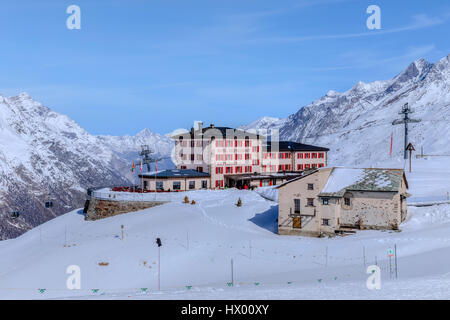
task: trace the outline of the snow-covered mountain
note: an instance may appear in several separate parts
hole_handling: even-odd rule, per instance
[[[85,196],[85,189],[89,187],[117,184],[130,184],[130,159],[133,153],[136,159],[141,148],[140,144],[147,144],[159,151],[159,155],[168,155],[170,147],[170,139],[165,136],[153,134],[148,130],[144,130],[134,137],[104,137],[91,135],[72,120],[66,116],[55,112],[35,101],[26,92],[15,97],[7,98],[0,95],[0,240],[14,237],[37,225],[69,210],[82,206]],[[52,199],[54,208],[46,209],[44,203]],[[12,219],[11,215],[12,211],[19,211],[20,215],[19,219]]]
[[[400,166],[403,162],[403,125],[392,126],[392,121],[401,117],[398,113],[406,102],[415,111],[410,117],[422,119],[422,122],[410,124],[409,137],[418,152],[422,146],[426,154],[450,154],[449,135],[450,137],[450,54],[434,64],[421,59],[415,61],[393,79],[368,83],[359,82],[349,90],[342,93],[330,91],[324,96],[301,109],[287,118],[274,121],[256,121],[246,128],[256,128],[279,129],[281,139],[330,147],[330,163],[335,164],[369,166],[382,165],[389,157],[391,134],[393,134],[393,158],[397,159]]]
[[[239,129],[245,130],[254,129],[274,129],[278,129],[284,125],[285,121],[285,119],[283,119],[272,117],[265,116],[247,125],[240,126]]]

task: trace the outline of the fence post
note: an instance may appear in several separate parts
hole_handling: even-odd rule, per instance
[[[363,246],[363,260],[364,268],[366,266],[366,262],[365,251],[365,246]]]
[[[397,267],[397,249],[396,244],[394,244],[395,258],[395,276],[396,280],[398,276]]]
[[[233,288],[234,286],[234,272],[233,268],[234,270],[233,264],[233,260],[231,257],[231,281]]]

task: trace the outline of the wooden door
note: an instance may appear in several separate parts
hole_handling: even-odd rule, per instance
[[[293,217],[293,228],[301,228],[301,218],[299,217]]]

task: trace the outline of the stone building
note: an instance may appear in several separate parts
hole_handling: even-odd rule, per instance
[[[406,218],[407,210],[406,201],[408,184],[404,171],[400,169],[369,168],[365,169],[334,167],[308,171],[301,176],[286,182],[278,186],[279,211],[278,216],[278,234],[283,235],[301,235],[310,236],[333,235],[353,229],[398,229],[401,222]]]

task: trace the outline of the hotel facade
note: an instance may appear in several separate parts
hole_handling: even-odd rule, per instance
[[[203,128],[202,123],[198,123],[198,128],[172,135],[175,144],[173,157],[178,175],[164,173],[150,174],[143,174],[142,177],[146,183],[147,189],[154,190],[159,175],[164,177],[165,183],[164,192],[169,188],[172,182],[168,182],[168,175],[176,187],[180,185],[176,176],[183,176],[183,185],[190,185],[191,187],[176,190],[188,190],[206,188],[216,189],[229,187],[248,188],[276,185],[299,176],[305,170],[327,167],[327,148],[286,141],[279,141],[272,136],[272,140],[267,139],[266,135],[261,134],[255,130],[243,130],[226,127],[216,127],[213,123],[208,127]],[[208,180],[207,183],[188,183],[190,173],[197,180],[200,173],[202,181]]]

